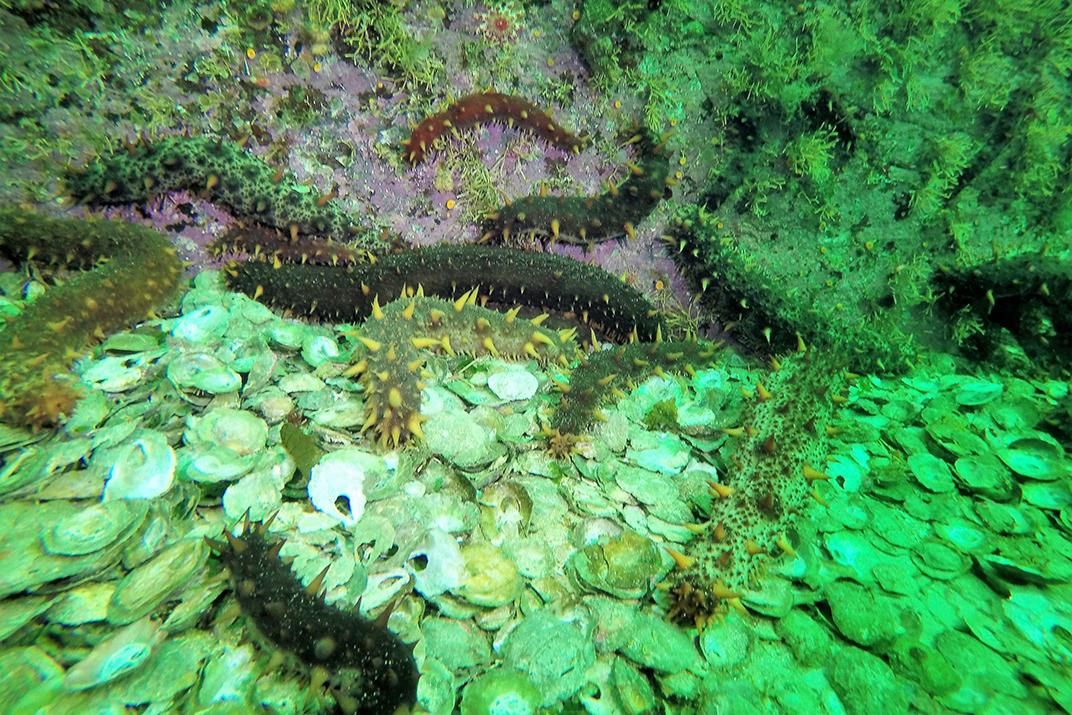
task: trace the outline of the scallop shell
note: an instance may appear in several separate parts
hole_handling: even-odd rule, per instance
[[[1027,479],[1043,481],[1053,481],[1072,474],[1072,469],[1064,458],[1063,451],[1059,444],[1044,439],[1032,438],[1022,438],[997,451],[998,457],[1016,474]]]
[[[241,384],[241,377],[228,368],[223,362],[210,353],[183,353],[169,364],[166,373],[168,380],[180,391],[198,390],[215,394],[223,394],[236,390]]]
[[[213,305],[204,305],[185,314],[171,322],[171,332],[174,337],[194,344],[212,342],[222,337],[226,331],[231,319],[227,310],[221,306]]]
[[[310,471],[308,490],[310,501],[320,511],[334,518],[347,527],[351,527],[359,521],[364,512],[366,500],[364,484],[369,456],[359,450],[345,449],[327,453]],[[338,506],[339,500],[346,500],[347,512],[343,512]]]
[[[208,556],[208,551],[202,539],[187,539],[173,545],[129,573],[119,583],[109,605],[108,620],[116,624],[126,624],[135,621],[151,612],[171,594],[187,585],[189,580],[201,567]]]
[[[945,493],[954,491],[955,485],[949,466],[946,462],[928,453],[917,453],[909,456],[908,465],[913,475],[920,484],[930,491],[938,493]]]
[[[146,503],[141,500],[118,500],[93,504],[71,516],[60,521],[41,534],[42,546],[46,552],[54,555],[75,556],[88,554],[105,548],[133,534],[143,521],[148,511]]]
[[[63,680],[64,687],[69,690],[83,690],[106,683],[135,670],[145,663],[163,638],[158,624],[150,619],[145,619],[131,624],[100,643],[81,661],[67,671]]]
[[[1008,499],[1013,493],[1014,484],[1010,474],[1001,462],[989,455],[972,455],[959,458],[955,461],[954,468],[959,483],[968,491],[998,500]]]
[[[176,454],[163,434],[150,430],[143,430],[136,439],[119,449],[105,486],[104,497],[106,501],[121,499],[146,499],[160,496],[168,492],[174,483],[176,464]]]

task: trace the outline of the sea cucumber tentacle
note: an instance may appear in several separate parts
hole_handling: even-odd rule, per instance
[[[492,122],[504,123],[530,131],[549,143],[566,151],[578,153],[587,145],[587,139],[570,133],[548,115],[526,100],[519,97],[492,92],[485,92],[466,96],[453,103],[445,110],[423,120],[412,132],[410,138],[403,142],[405,160],[414,165],[421,163],[428,155],[437,140],[448,134],[453,134],[463,129]]]
[[[634,138],[640,152],[639,163],[630,165],[630,175],[622,184],[599,195],[587,196],[559,196],[533,195],[514,200],[489,217],[484,224],[483,240],[500,239],[507,242],[524,236],[581,244],[603,241],[623,236],[631,238],[635,235],[635,228],[669,192],[673,182],[668,176],[669,166],[665,154],[665,145],[643,133]]]
[[[423,286],[424,293],[452,299],[477,286],[482,296],[490,295],[492,301],[509,308],[518,305],[571,314],[607,338],[621,342],[635,332],[639,340],[652,340],[663,323],[654,306],[638,291],[603,269],[553,254],[527,252],[505,247],[462,245],[440,245],[380,257],[374,264],[351,266],[278,265],[262,262],[237,263],[228,268],[230,288],[257,297],[270,306],[327,320],[357,321],[369,316],[375,295],[383,302],[399,295],[405,287]]]
[[[112,331],[143,318],[173,297],[182,279],[182,265],[169,241],[163,235],[141,226],[97,219],[82,220],[53,218],[27,211],[7,208],[0,209],[0,253],[18,261],[29,258],[50,266],[87,269],[60,285],[53,286],[7,323],[0,335],[0,420],[36,427],[55,424],[70,414],[79,394],[69,365],[84,349]]]
[[[226,542],[209,541],[230,572],[236,598],[243,611],[263,636],[277,646],[294,654],[308,667],[324,668],[332,677],[329,681],[341,711],[366,715],[381,715],[395,712],[399,707],[415,704],[418,673],[411,648],[381,624],[328,604],[313,588],[304,587],[292,571],[278,556],[277,543],[269,542],[262,528],[248,529],[239,537],[228,533]]]

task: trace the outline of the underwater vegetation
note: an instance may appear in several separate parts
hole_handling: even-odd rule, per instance
[[[735,2],[638,4],[624,8],[606,1],[586,2],[571,32],[609,93],[627,84],[645,96],[645,112],[656,127],[676,120],[689,148],[683,170],[709,220],[684,232],[695,280],[714,284],[713,305],[727,322],[762,323],[789,345],[797,329],[808,338],[813,325],[829,321],[829,335],[842,336],[841,326],[855,326],[846,341],[864,364],[895,370],[918,349],[957,349],[947,332],[941,266],[965,267],[1045,253],[1050,261],[1067,262],[1070,248],[1068,162],[1072,136],[1068,84],[1057,79],[1072,59],[1072,36],[1059,3],[1023,4],[996,0],[965,3],[903,3],[891,9],[876,3],[773,7]],[[733,308],[734,297],[760,307]]]
[[[745,3],[476,0],[254,0],[242,3],[168,3],[150,12],[106,0],[0,2],[1,256],[0,277],[0,483],[0,593],[0,709],[5,712],[374,713],[584,713],[839,712],[1070,712],[1072,540],[1070,397],[1070,29],[1062,2]]]

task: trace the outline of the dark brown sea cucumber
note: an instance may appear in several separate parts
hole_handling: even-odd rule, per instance
[[[368,252],[340,242],[309,237],[294,238],[277,229],[257,224],[246,225],[239,223],[230,228],[208,247],[215,257],[244,254],[249,260],[264,261],[275,264],[284,263],[309,263],[321,265],[353,265],[368,260]]]
[[[331,675],[328,682],[340,711],[349,715],[390,715],[403,706],[415,704],[418,673],[411,648],[388,630],[384,618],[374,622],[326,603],[318,594],[326,569],[307,586],[303,586],[289,567],[278,557],[283,541],[268,541],[266,525],[251,528],[247,519],[243,535],[237,536],[225,530],[226,542],[209,540],[230,572],[236,597],[243,611],[253,622],[261,634],[275,645],[295,655],[311,669],[322,668]]]
[[[273,307],[328,320],[359,321],[371,314],[374,297],[384,303],[400,295],[404,288],[414,289],[421,284],[425,294],[454,299],[475,287],[494,302],[509,308],[518,305],[559,313],[571,313],[602,336],[621,343],[634,333],[640,341],[653,340],[662,322],[655,308],[640,292],[600,268],[549,253],[533,253],[500,246],[440,245],[380,257],[374,264],[339,266],[273,264],[259,261],[233,264],[228,268],[230,288],[256,297]]]
[[[621,185],[610,187],[604,194],[589,196],[551,196],[542,193],[513,200],[485,221],[483,240],[500,239],[505,242],[525,236],[582,244],[607,240],[622,236],[634,238],[636,227],[670,191],[673,181],[668,175],[669,165],[665,155],[665,143],[640,132],[628,141],[638,147],[639,162],[628,164],[630,175]]]
[[[411,137],[403,142],[405,159],[412,165],[418,164],[425,159],[437,140],[447,134],[454,134],[463,129],[491,122],[498,122],[528,130],[553,145],[576,154],[587,144],[586,138],[577,136],[567,131],[544,112],[526,100],[518,97],[492,92],[485,92],[466,96],[453,103],[445,110],[423,120],[412,132]]]

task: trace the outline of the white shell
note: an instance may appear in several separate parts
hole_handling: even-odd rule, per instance
[[[342,449],[327,454],[311,469],[308,487],[309,498],[316,509],[336,519],[347,528],[356,524],[364,512],[366,497],[364,491],[364,483],[366,471],[365,459],[366,455],[361,451],[352,449]],[[349,505],[349,513],[345,513],[339,509],[336,503],[341,498],[345,498]]]
[[[502,400],[511,401],[526,400],[532,397],[538,389],[539,385],[537,378],[527,371],[519,369],[510,369],[491,374],[488,378],[487,383],[490,390]]]
[[[216,377],[209,378],[201,377],[202,373],[208,373],[212,376],[229,369],[224,363],[213,355],[206,353],[186,353],[179,356],[169,363],[166,372],[167,377],[178,390],[185,390],[193,388],[202,389],[197,386],[210,381]]]
[[[267,441],[268,427],[264,420],[250,412],[231,408],[222,407],[210,410],[200,417],[188,417],[188,426],[184,434],[185,441],[192,446],[213,449],[225,448],[240,456],[254,454],[263,449]]]
[[[133,442],[121,448],[109,473],[103,496],[105,501],[116,499],[145,499],[154,498],[166,493],[174,483],[176,460],[175,453],[162,433],[144,429]]]
[[[121,357],[107,356],[97,361],[90,367],[82,373],[82,379],[96,388],[108,392],[121,392],[131,389],[142,381],[143,369],[128,357]]]
[[[340,360],[342,354],[335,340],[329,336],[319,335],[308,335],[303,341],[301,353],[304,360],[310,365],[315,368],[327,362]]]
[[[175,337],[193,343],[202,343],[219,338],[224,334],[230,321],[230,316],[225,308],[214,305],[204,305],[176,319],[172,323],[171,333]]]

